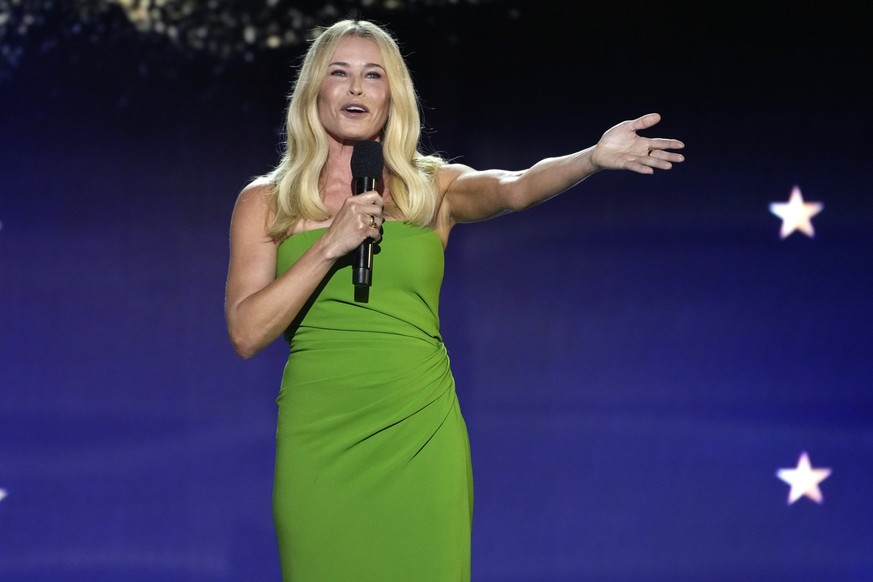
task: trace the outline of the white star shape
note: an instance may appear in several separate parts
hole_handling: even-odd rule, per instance
[[[811,222],[811,218],[823,210],[823,204],[818,202],[804,202],[799,186],[794,186],[787,203],[771,203],[769,207],[771,212],[783,220],[780,232],[780,238],[784,239],[796,230],[805,234],[810,238],[814,237],[814,229]]]
[[[0,501],[4,501],[3,500],[7,495],[7,491],[4,489],[0,488]]]
[[[819,504],[823,503],[823,497],[818,485],[831,474],[831,468],[812,468],[807,452],[802,452],[798,461],[797,467],[793,469],[784,468],[777,471],[778,478],[791,485],[788,500],[788,506],[805,496]]]

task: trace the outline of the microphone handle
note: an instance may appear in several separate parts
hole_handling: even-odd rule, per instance
[[[353,283],[355,287],[367,287],[371,286],[372,280],[372,273],[374,246],[373,240],[368,237],[356,248],[355,253],[353,267]],[[376,189],[376,179],[371,177],[353,177],[353,192],[355,196]]]

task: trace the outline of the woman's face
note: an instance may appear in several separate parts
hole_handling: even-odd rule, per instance
[[[377,139],[388,119],[390,96],[385,64],[377,44],[369,39],[349,35],[339,43],[332,57],[317,100],[317,108],[321,123],[330,136],[340,142]]]

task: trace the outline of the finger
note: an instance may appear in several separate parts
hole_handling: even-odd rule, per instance
[[[625,164],[624,169],[638,173],[643,174],[654,174],[654,167],[653,169],[654,162],[646,160],[648,158],[640,158],[640,161],[630,161]]]
[[[648,168],[653,171],[654,169],[667,170],[671,169],[674,162],[682,162],[682,155],[676,154],[659,150],[651,150],[648,155],[640,157],[637,161],[639,164]]]
[[[668,138],[650,138],[648,141],[650,151],[651,150],[683,149],[685,145],[682,141]]]
[[[366,229],[368,238],[378,242],[381,238],[381,225],[384,219],[373,215],[367,216],[367,222]]]
[[[374,222],[376,219],[375,211],[369,211],[369,209],[361,209],[361,211],[356,214],[356,222],[358,226],[365,230],[373,227],[374,224],[378,226],[378,222]]]
[[[364,217],[365,222],[369,222],[369,216],[373,216],[377,218],[381,218],[383,214],[383,206],[376,204],[369,204],[367,205],[363,205],[359,207],[359,211],[360,215]]]
[[[631,121],[632,127],[635,131],[649,128],[655,125],[661,121],[661,116],[657,113],[650,113]]]
[[[357,195],[356,195],[349,199],[355,202],[353,203],[370,204],[383,204],[382,197],[375,191],[370,191]]]
[[[376,196],[375,199],[363,194],[348,198],[343,205],[348,208],[348,212],[353,216],[357,218],[356,222],[360,225],[366,225],[369,221],[368,215],[381,216],[383,211],[383,203],[380,197]]]
[[[684,156],[681,154],[670,152],[660,152],[657,158],[673,163],[680,163],[685,160]]]
[[[384,221],[383,217],[376,215],[369,215],[367,218],[367,224],[368,228],[373,228],[377,230],[379,229]]]
[[[384,221],[384,217],[382,215],[382,208],[375,206],[361,208],[360,214],[358,216],[358,224],[365,230],[370,230],[374,229],[378,231]]]
[[[648,154],[649,162],[661,161],[671,163],[680,163],[684,161],[684,156],[678,153],[655,149],[650,149]]]

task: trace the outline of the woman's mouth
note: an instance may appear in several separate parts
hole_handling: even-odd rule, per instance
[[[362,105],[358,104],[349,104],[342,107],[342,110],[349,114],[356,115],[364,114],[368,112],[368,109]]]

